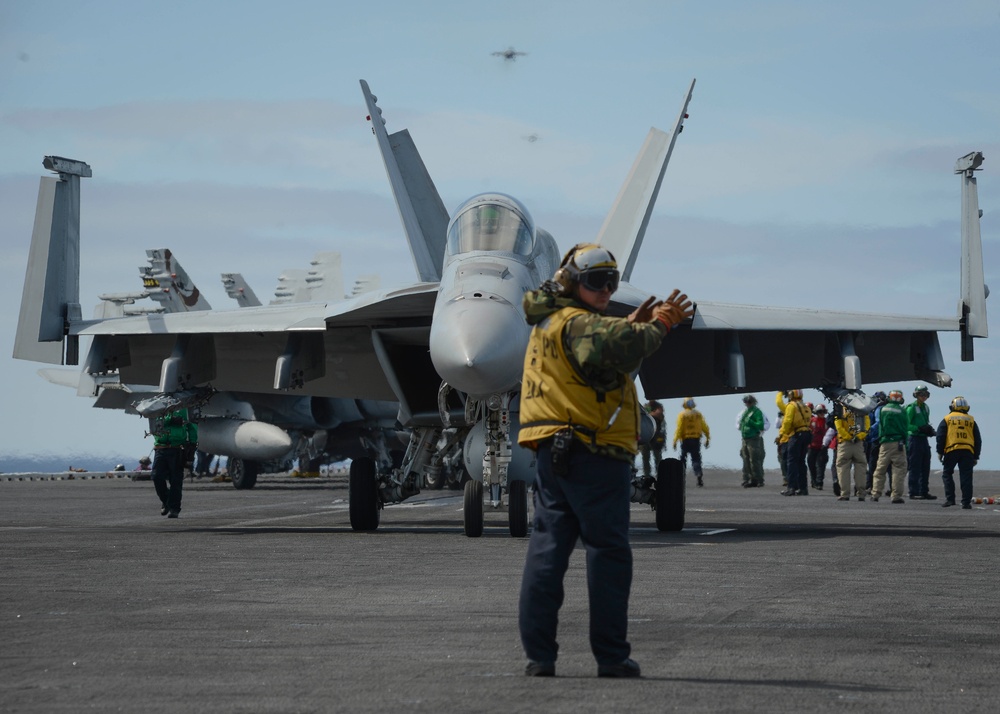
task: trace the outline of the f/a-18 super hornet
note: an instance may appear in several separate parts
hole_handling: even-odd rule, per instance
[[[527,53],[522,51],[518,51],[512,46],[505,50],[497,51],[490,53],[494,56],[501,57],[507,62],[511,62],[516,61],[517,57],[527,55]]]
[[[154,384],[123,383],[117,370],[98,374],[64,368],[39,369],[39,374],[51,383],[74,388],[79,396],[94,398],[94,407],[119,410],[149,418],[152,432],[156,418],[170,408],[189,405],[192,418],[199,424],[199,449],[229,457],[228,471],[235,489],[253,488],[260,473],[288,470],[296,459],[302,470],[315,470],[305,466],[323,457],[336,460],[366,455],[364,442],[370,432],[384,430],[397,453],[403,448],[395,422],[397,407],[393,402],[346,399],[312,399],[293,394],[259,394],[206,389],[163,395]],[[179,313],[211,309],[206,299],[169,248],[147,250],[148,263],[138,268],[145,289],[138,293],[112,293],[99,295],[102,301],[95,311],[95,320],[116,316]],[[320,253],[311,262],[311,269],[302,271],[301,289],[282,290],[290,284],[280,279],[275,292],[275,303],[304,302],[317,297],[344,299],[339,253]],[[364,276],[355,283],[354,291],[364,290],[377,280],[377,276]],[[134,301],[148,297],[159,303],[153,307],[141,306]]]
[[[22,316],[19,331],[27,330],[19,357],[36,359],[55,348],[55,358],[76,358],[78,338],[94,337],[86,363],[92,374],[116,370],[129,379],[152,384],[167,398],[210,383],[216,388],[261,393],[393,400],[398,403],[398,422],[409,430],[409,445],[397,466],[379,436],[368,441],[369,455],[352,461],[349,517],[355,530],[376,529],[383,506],[412,496],[458,446],[471,479],[465,486],[464,524],[468,536],[482,534],[484,490],[496,506],[506,497],[511,535],[527,533],[526,482],[533,478],[533,455],[517,446],[520,376],[529,329],[519,308],[522,295],[553,275],[561,254],[552,236],[535,225],[525,204],[500,192],[476,195],[448,214],[407,130],[388,134],[375,98],[363,80],[362,88],[420,281],[404,289],[369,293],[340,303],[246,308],[220,318],[213,312],[83,322],[74,309],[73,277],[57,271],[62,279],[44,283],[45,267],[28,271],[29,284],[53,286],[30,293],[39,308]],[[964,359],[972,359],[972,338],[988,336],[974,172],[982,154],[969,154],[955,167],[963,180],[963,248],[961,311],[952,319],[729,305],[697,300],[694,318],[672,331],[663,348],[645,360],[637,375],[648,398],[784,389],[788,384],[812,385],[851,408],[866,409],[871,403],[862,391],[861,366],[869,383],[916,379],[948,385],[937,332],[961,331]],[[618,256],[623,281],[630,278],[671,152],[685,120],[693,81],[671,133],[652,128],[596,240]],[[655,484],[636,476],[632,500],[653,504],[661,530],[680,530],[684,520],[684,480],[677,460],[669,460]],[[608,312],[625,316],[650,295],[622,282]],[[46,255],[79,236],[38,237],[38,220],[34,239],[46,245],[31,254]],[[79,185],[71,166],[62,166],[57,184]],[[790,351],[803,356],[792,364],[777,358]]]

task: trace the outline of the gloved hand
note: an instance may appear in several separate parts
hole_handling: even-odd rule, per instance
[[[939,462],[943,464],[943,454],[939,453],[938,456]]]
[[[676,451],[678,447],[676,440],[674,443],[673,441],[673,450],[675,450]]]
[[[694,315],[694,308],[692,303],[688,298],[686,294],[682,294],[678,289],[674,289],[668,298],[660,304],[653,308],[653,317],[669,327],[673,327],[681,323]]]
[[[706,439],[704,443],[704,448],[707,449],[708,449],[710,444],[710,440],[708,439]]]
[[[933,426],[927,425],[923,425],[918,428],[919,433],[926,436],[935,436],[936,432]]]
[[[631,323],[646,323],[650,322],[654,319],[654,310],[664,303],[651,296],[646,300],[630,314],[628,315],[627,320]]]

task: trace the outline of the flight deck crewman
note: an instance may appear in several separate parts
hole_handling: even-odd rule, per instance
[[[899,390],[893,390],[888,393],[886,404],[882,407],[879,418],[879,454],[873,480],[871,495],[873,501],[878,501],[884,484],[887,470],[891,464],[893,476],[891,489],[892,503],[901,504],[905,502],[902,496],[906,485],[904,475],[907,471],[907,462],[906,441],[909,425],[907,413],[902,405],[904,401],[903,393]]]
[[[525,357],[521,394],[519,444],[537,452],[537,472],[534,487],[534,524],[528,547],[519,600],[519,630],[528,663],[524,672],[530,676],[553,676],[558,652],[557,621],[563,598],[563,579],[578,538],[587,550],[587,576],[590,611],[590,644],[601,677],[640,677],[627,637],[628,605],[632,576],[632,555],[628,536],[631,470],[637,450],[640,414],[636,388],[630,376],[644,358],[655,352],[670,329],[694,314],[691,302],[676,290],[662,303],[650,298],[626,318],[603,316],[620,278],[612,253],[596,244],[578,244],[565,255],[553,279],[525,295],[523,304],[528,324],[533,326]]]
[[[177,518],[181,509],[182,492],[184,473],[185,447],[197,442],[197,426],[188,420],[188,414],[185,408],[166,413],[163,417],[154,420],[154,456],[152,472],[152,479],[156,493],[162,504],[161,515],[165,515],[169,518]]]
[[[705,448],[709,448],[710,438],[709,428],[702,414],[695,408],[696,404],[693,398],[689,397],[683,403],[683,409],[678,415],[673,443],[673,447],[676,451],[678,442],[681,442],[681,457],[682,463],[686,464],[688,454],[691,458],[692,469],[697,478],[697,483],[699,487],[703,486],[703,477],[701,453],[701,437],[704,433],[705,441]]]
[[[868,415],[859,413],[836,404],[834,424],[837,432],[837,450],[835,459],[840,490],[838,501],[849,501],[851,492],[851,470],[853,466],[854,488],[859,501],[864,501],[867,465],[863,444],[871,425]]]
[[[666,441],[664,410],[662,404],[655,400],[650,400],[644,407],[645,411],[653,418],[655,425],[654,433],[649,442],[640,447],[642,458],[643,475],[648,478],[652,477],[651,455],[656,468],[657,475],[659,475],[659,469],[662,458],[662,451]]]
[[[942,474],[946,499],[942,506],[947,507],[955,505],[955,485],[953,475],[955,467],[959,467],[962,509],[970,509],[973,491],[973,469],[980,457],[982,446],[982,440],[979,428],[974,419],[969,413],[969,403],[964,397],[958,396],[953,399],[950,405],[951,412],[941,421],[936,431],[936,450],[943,465]]]
[[[930,455],[930,446],[927,440],[936,433],[934,427],[930,426],[930,411],[926,403],[931,393],[926,385],[920,384],[913,391],[914,401],[906,406],[909,428],[907,443],[908,472],[907,477],[910,500],[936,500],[936,496],[929,493]]]
[[[803,392],[799,388],[787,391],[788,401],[781,423],[779,438],[786,444],[785,457],[788,486],[782,495],[808,495],[808,488],[806,476],[806,458],[811,436],[810,426],[811,410],[803,401]]]

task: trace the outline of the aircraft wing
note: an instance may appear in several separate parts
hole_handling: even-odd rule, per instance
[[[385,345],[405,345],[405,352],[426,352],[430,321],[437,292],[436,283],[424,283],[397,290],[370,292],[345,301],[251,307],[227,311],[203,311],[163,314],[74,323],[74,335],[94,337],[84,370],[92,375],[117,370],[123,384],[157,384],[160,392],[172,392],[206,383],[221,391],[271,393],[292,389],[299,395],[396,400],[391,378],[385,373]]]
[[[643,362],[638,375],[648,398],[665,398],[842,385],[856,390],[864,384],[901,380],[921,380],[948,387],[952,380],[944,371],[944,362],[937,333],[961,330],[958,318],[941,318],[698,302],[692,321],[673,330],[658,351]]]

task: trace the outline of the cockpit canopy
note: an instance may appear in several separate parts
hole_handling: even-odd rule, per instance
[[[473,251],[495,251],[510,252],[520,255],[530,255],[534,246],[535,226],[527,210],[518,200],[504,194],[492,193],[475,196],[470,199],[457,210],[449,225],[447,253],[451,255]]]

